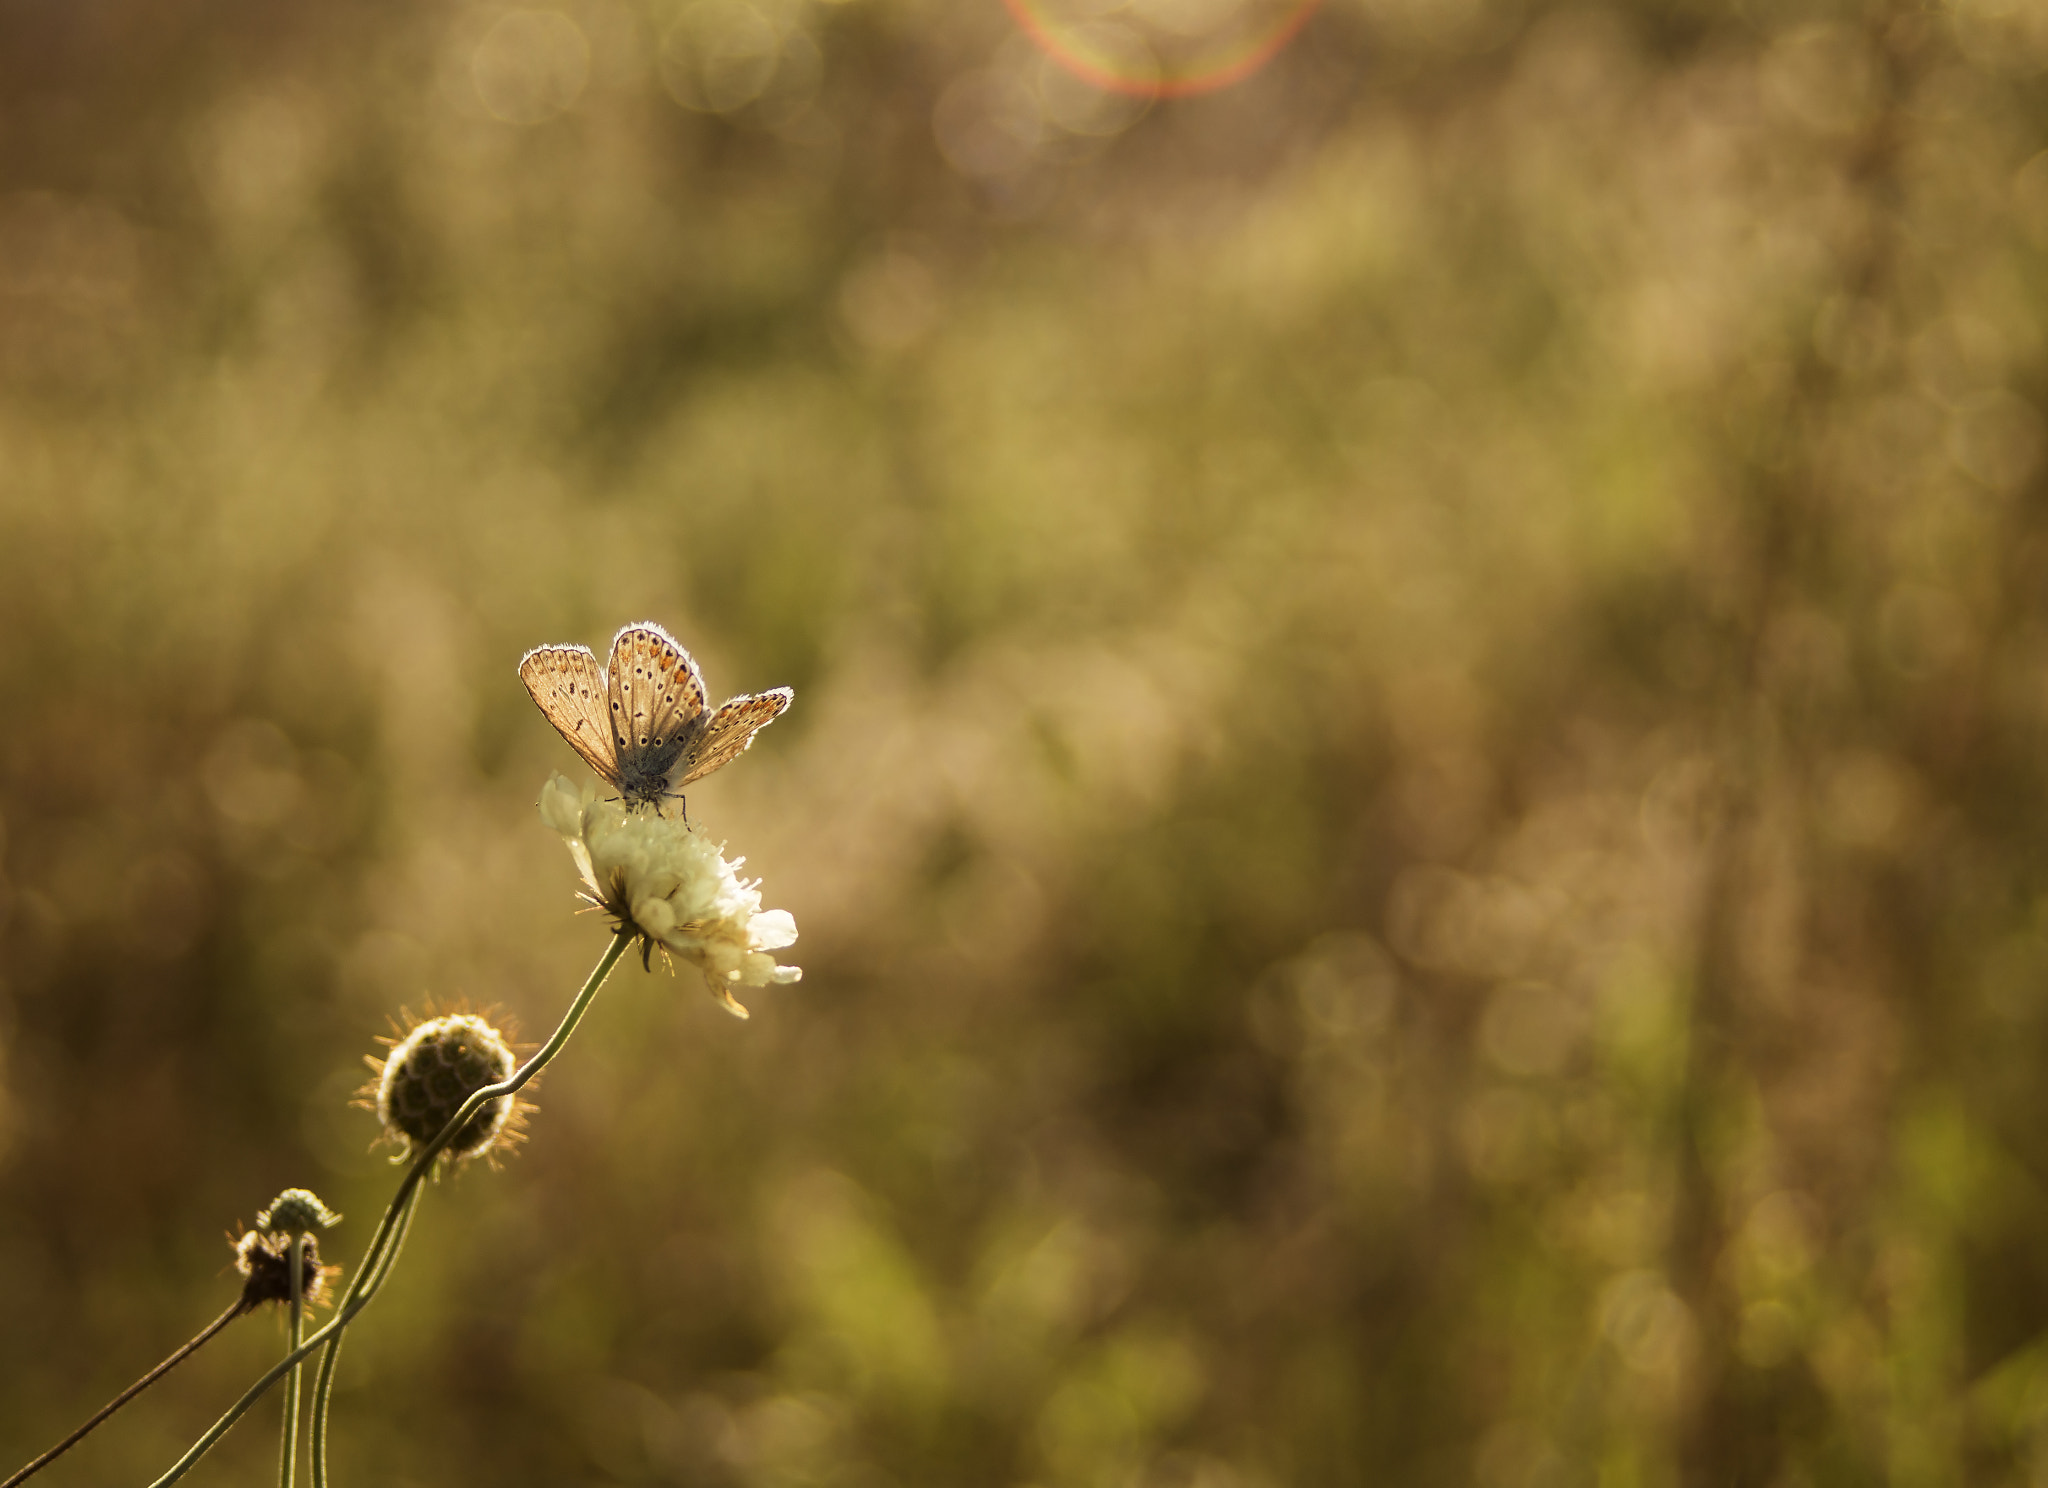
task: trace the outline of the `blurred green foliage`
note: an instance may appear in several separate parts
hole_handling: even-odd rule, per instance
[[[341,1483],[1011,1484],[1061,1488],[2038,1481],[2048,1464],[2048,538],[2048,11],[2003,0],[1902,4],[1330,0],[1267,66],[1227,89],[1163,100],[1086,86],[1021,35],[995,0],[565,0],[556,8],[18,0],[0,13],[0,1468],[34,1455],[230,1300],[224,1226],[303,1184],[349,1215],[324,1247],[348,1264],[395,1182],[350,1094],[400,1006],[499,1005],[542,1034],[606,943],[532,802],[547,771],[574,765],[513,676],[522,651],[653,617],[694,647],[720,694],[792,683],[797,706],[691,806],[798,919],[804,980],[728,1020],[689,978],[621,971],[547,1079],[519,1154],[429,1192],[404,1261],[342,1358],[334,1467]],[[278,1352],[281,1328],[245,1321],[50,1473],[51,1482],[147,1482]],[[1231,5],[1135,0],[1085,7],[1105,55],[1195,56]],[[238,1427],[193,1482],[261,1481],[274,1405]]]

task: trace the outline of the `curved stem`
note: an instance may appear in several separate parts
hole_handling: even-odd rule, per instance
[[[302,1368],[294,1367],[288,1376],[281,1441],[280,1488],[294,1488],[302,1387]],[[303,1338],[306,1241],[304,1236],[294,1236],[288,1252],[289,1288],[288,1352],[297,1348]]]
[[[580,1021],[595,994],[633,938],[630,932],[621,931],[598,963],[548,1042],[506,1081],[473,1091],[432,1142],[423,1147],[404,1176],[367,1250],[353,1285],[340,1303],[336,1315],[268,1371],[149,1488],[165,1488],[180,1479],[273,1384],[310,1353],[337,1337],[370,1300],[372,1282],[382,1280],[385,1250],[412,1195],[435,1160],[478,1110],[490,1101],[518,1092],[557,1054]]]
[[[170,1371],[247,1310],[245,1303],[239,1299],[193,1338],[131,1385],[57,1445],[29,1463],[0,1484],[0,1488],[15,1488],[55,1460],[131,1400]]]
[[[312,1488],[326,1488],[326,1431],[330,1399],[342,1336],[338,1332],[326,1345],[316,1377],[311,1400],[310,1452]],[[391,1269],[407,1238],[419,1196],[416,1188],[408,1199],[393,1239],[364,1295],[365,1301],[374,1296]]]

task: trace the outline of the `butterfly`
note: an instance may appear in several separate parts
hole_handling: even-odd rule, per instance
[[[613,638],[608,667],[601,667],[590,649],[576,644],[535,647],[521,658],[518,673],[537,706],[590,767],[632,807],[679,799],[682,788],[730,762],[749,747],[757,731],[782,713],[794,698],[790,687],[738,696],[709,712],[703,674],[690,654],[658,624],[643,622],[623,626]]]

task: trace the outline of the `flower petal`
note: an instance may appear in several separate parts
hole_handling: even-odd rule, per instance
[[[786,910],[776,909],[761,912],[753,916],[749,925],[749,938],[753,947],[760,950],[770,950],[782,948],[792,944],[798,939],[798,933],[793,916]]]
[[[581,835],[585,798],[564,776],[555,773],[540,790],[539,809],[543,822],[563,837],[572,839]]]

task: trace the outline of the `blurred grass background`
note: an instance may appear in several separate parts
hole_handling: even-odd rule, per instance
[[[0,12],[0,1469],[38,1453],[235,1295],[223,1230],[297,1184],[347,1212],[328,1259],[352,1262],[395,1180],[349,1096],[400,1006],[497,1003],[541,1036],[606,943],[532,805],[547,771],[578,769],[514,678],[522,651],[656,618],[696,650],[717,695],[794,684],[796,708],[690,802],[799,922],[804,980],[727,1019],[690,977],[621,971],[544,1085],[526,1146],[431,1191],[396,1279],[349,1336],[334,1417],[337,1482],[1154,1488],[2042,1482],[2048,1450],[2048,489],[2040,405],[2048,386],[2048,11],[2012,0],[1903,4],[1330,0],[1270,63],[1231,87],[1174,99],[1094,87],[1048,57],[993,0],[565,0],[555,8],[16,0]],[[1019,14],[1129,78],[1199,76],[1290,17],[1249,0],[1041,0]],[[277,1354],[281,1327],[247,1320],[47,1475],[51,1484],[147,1482]],[[245,1420],[191,1481],[258,1482],[275,1469],[274,1402]]]

